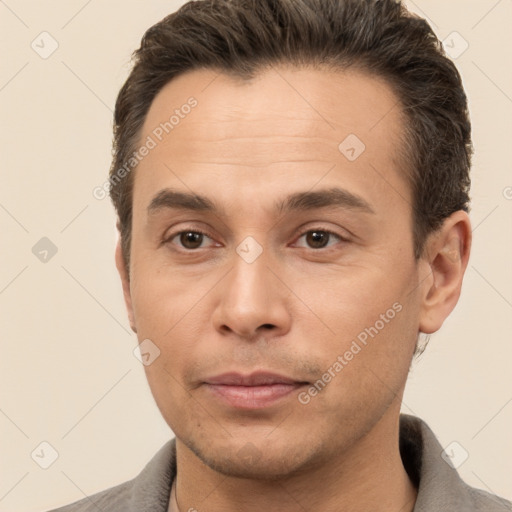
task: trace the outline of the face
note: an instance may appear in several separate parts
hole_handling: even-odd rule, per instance
[[[130,281],[125,283],[129,311],[140,342],[149,338],[161,355],[144,368],[158,407],[181,443],[211,467],[226,474],[262,478],[295,473],[349,451],[387,415],[397,414],[420,324],[420,268],[413,255],[411,195],[399,154],[399,142],[404,128],[395,96],[384,81],[358,72],[279,68],[263,72],[248,82],[206,70],[190,72],[169,83],[154,100],[143,128],[141,143],[152,146],[135,170]]]

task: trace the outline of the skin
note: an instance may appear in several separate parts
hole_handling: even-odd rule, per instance
[[[447,218],[440,230],[428,239],[422,259],[415,260],[413,250],[411,195],[398,145],[405,125],[395,95],[385,81],[360,72],[283,67],[264,70],[247,82],[208,70],[193,71],[177,78],[165,86],[153,101],[141,134],[141,142],[192,95],[199,103],[140,163],[135,173],[131,257],[129,273],[118,245],[116,256],[131,325],[140,340],[149,339],[161,350],[160,357],[144,368],[158,407],[177,438],[178,473],[176,487],[180,510],[243,511],[412,511],[417,494],[402,465],[398,449],[398,422],[401,400],[418,333],[434,333],[457,303],[470,249],[471,231],[468,216],[459,210]],[[231,371],[247,374],[257,370],[271,371],[302,382],[315,383],[351,345],[357,335],[377,322],[396,302],[403,308],[305,405],[297,399],[304,386],[267,408],[241,411],[219,400],[204,383],[207,378]],[[299,211],[281,211],[275,207],[293,193],[325,191],[337,186],[367,202],[372,212],[344,204]],[[147,210],[162,189],[202,195],[217,205],[213,212],[164,207]],[[356,134],[367,148],[355,161],[349,161],[337,147],[350,134]],[[235,250],[250,235],[262,247],[262,254],[249,264]],[[194,250],[179,233],[199,230],[208,233]],[[324,231],[315,238],[310,231]]]

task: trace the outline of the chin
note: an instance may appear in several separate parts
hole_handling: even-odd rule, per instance
[[[215,446],[211,444],[200,446],[193,442],[186,442],[187,447],[205,464],[213,470],[225,476],[258,480],[273,480],[288,477],[299,474],[310,469],[313,463],[314,453],[312,453],[303,446],[296,445],[279,446],[266,440],[260,441],[234,440],[229,445]]]

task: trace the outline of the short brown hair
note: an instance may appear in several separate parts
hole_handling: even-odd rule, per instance
[[[113,161],[110,173],[110,194],[118,215],[123,255],[129,266],[132,215],[133,171],[120,180],[116,171],[124,166],[136,148],[145,118],[155,96],[170,80],[187,71],[205,68],[249,78],[265,67],[280,63],[296,65],[325,65],[336,70],[357,67],[387,80],[399,99],[406,121],[404,137],[413,202],[414,250],[416,258],[421,257],[426,237],[440,227],[444,219],[457,210],[469,211],[469,173],[472,150],[471,131],[466,98],[459,73],[451,60],[445,56],[442,45],[426,21],[415,16],[395,0],[200,0],[189,2],[144,33],[140,48],[134,54],[134,67],[115,101]]]

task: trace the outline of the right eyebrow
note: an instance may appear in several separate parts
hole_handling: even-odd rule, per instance
[[[217,210],[217,208],[211,200],[198,194],[181,192],[170,189],[163,189],[154,196],[147,209],[149,214],[155,213],[162,209],[184,209],[194,211],[211,212]]]

